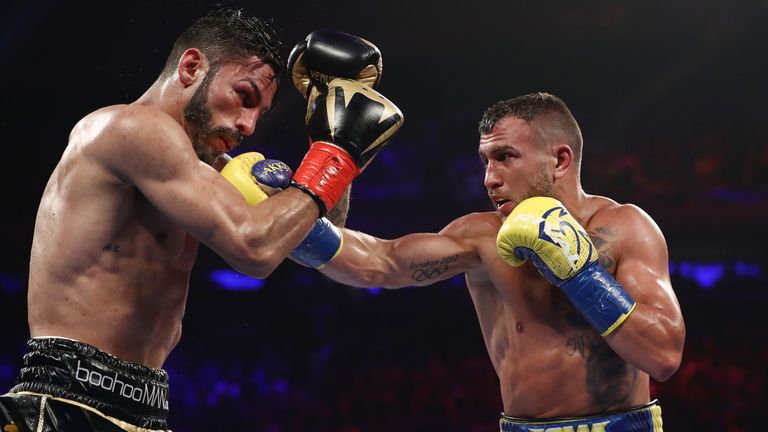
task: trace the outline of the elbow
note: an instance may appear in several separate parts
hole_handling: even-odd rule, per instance
[[[668,326],[666,334],[661,340],[667,341],[659,345],[653,360],[653,364],[648,372],[653,379],[659,382],[663,382],[668,380],[674,375],[681,365],[686,334],[686,329],[681,317],[680,319],[673,322]]]
[[[270,258],[269,256],[263,255],[256,252],[249,252],[249,255],[245,255],[235,260],[230,261],[230,265],[239,272],[258,279],[263,279],[267,277],[276,269],[280,262]]]
[[[671,378],[681,365],[683,350],[683,340],[682,339],[671,349],[661,350],[655,360],[654,364],[648,372],[653,379],[660,382],[664,382]]]
[[[664,382],[671,378],[678,369],[681,363],[681,355],[676,355],[674,356],[665,356],[665,358],[661,359],[648,371],[650,376],[655,380],[659,382]]]
[[[243,241],[236,255],[229,263],[238,271],[252,277],[262,279],[268,277],[279,265],[284,260],[285,256],[278,248],[265,242],[255,240],[253,241]]]

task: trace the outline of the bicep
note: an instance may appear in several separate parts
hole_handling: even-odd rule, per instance
[[[211,167],[199,161],[191,161],[190,166],[176,166],[174,176],[162,179],[152,175],[143,175],[136,178],[136,186],[151,204],[185,231],[204,243],[219,249],[218,245],[235,242],[231,235],[237,231],[236,227],[242,225],[247,219],[245,202],[236,189]],[[242,206],[232,206],[236,202],[242,202]]]

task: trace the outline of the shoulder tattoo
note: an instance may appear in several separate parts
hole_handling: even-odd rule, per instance
[[[598,252],[599,261],[602,267],[609,270],[614,264],[614,250],[615,244],[618,238],[610,229],[603,227],[599,227],[594,230],[589,231],[588,234],[595,246]]]

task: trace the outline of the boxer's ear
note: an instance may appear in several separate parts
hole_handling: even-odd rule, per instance
[[[198,48],[189,48],[183,52],[180,58],[177,69],[179,80],[186,88],[192,85],[203,77],[208,70],[208,63],[206,58]]]
[[[558,144],[552,147],[552,153],[556,163],[553,174],[556,180],[565,176],[568,171],[573,167],[574,157],[572,149],[566,144]]]

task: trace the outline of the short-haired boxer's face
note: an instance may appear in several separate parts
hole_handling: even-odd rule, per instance
[[[196,153],[200,160],[210,164],[220,155],[231,150],[240,144],[243,138],[253,133],[257,122],[269,109],[277,88],[277,82],[272,67],[260,61],[256,56],[246,62],[230,62],[211,67],[194,93],[184,111],[186,127]]]
[[[552,161],[536,130],[527,121],[514,117],[505,117],[496,124],[490,134],[480,135],[479,154],[486,167],[484,184],[491,200],[498,213],[503,217],[509,215],[516,205],[527,198],[535,196],[551,196],[553,188],[553,170],[554,166],[550,166]]]

